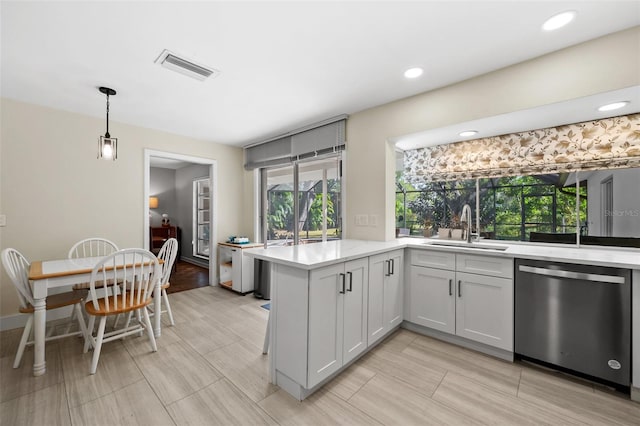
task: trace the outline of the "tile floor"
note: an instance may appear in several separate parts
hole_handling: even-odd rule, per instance
[[[105,344],[95,377],[88,374],[91,354],[83,354],[80,339],[72,338],[47,345],[47,374],[36,378],[31,375],[33,352],[27,349],[21,368],[11,369],[20,330],[0,332],[0,425],[252,425],[256,424],[307,425],[356,425],[497,424],[504,425],[541,424],[640,425],[640,405],[602,387],[519,363],[512,364],[403,330],[397,332],[301,404],[277,387],[269,384],[267,358],[261,352],[268,312],[259,307],[264,302],[250,296],[242,297],[216,287],[205,287],[170,295],[176,323],[175,327],[164,326],[157,353],[151,353],[146,338],[133,338]]]

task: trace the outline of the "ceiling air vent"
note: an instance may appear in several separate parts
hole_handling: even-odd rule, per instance
[[[164,67],[201,81],[203,81],[210,77],[216,77],[220,72],[220,71],[200,65],[192,61],[179,56],[165,49],[156,60],[155,62],[163,66]]]

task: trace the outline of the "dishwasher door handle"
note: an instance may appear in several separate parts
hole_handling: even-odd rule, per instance
[[[625,284],[625,278],[621,276],[602,275],[598,274],[584,273],[562,270],[557,270],[523,265],[519,265],[519,271],[540,275],[563,278],[576,279],[582,280],[615,284]]]

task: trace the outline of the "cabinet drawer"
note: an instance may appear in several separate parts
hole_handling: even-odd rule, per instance
[[[429,250],[415,250],[411,250],[411,265],[429,267],[441,269],[454,270],[456,266],[456,257],[455,253]]]
[[[456,254],[456,270],[462,272],[506,278],[513,278],[513,259],[509,258],[505,258],[470,254]]]

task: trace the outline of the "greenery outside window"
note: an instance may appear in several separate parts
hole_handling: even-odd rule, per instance
[[[302,161],[283,167],[265,169],[262,176],[266,181],[263,192],[266,221],[266,238],[269,245],[291,245],[297,243],[304,244],[341,238],[342,189],[340,171],[341,158],[339,154]]]
[[[416,187],[404,181],[398,172],[396,199],[396,227],[410,234],[430,237],[436,235],[438,228],[456,228],[461,226],[459,216],[465,203],[472,208],[472,216],[476,218],[476,188],[479,188],[480,225],[479,234],[485,238],[505,240],[530,241],[531,233],[560,234],[576,233],[576,195],[575,174],[568,173],[531,176],[520,176],[484,179],[475,179],[445,182],[430,182]],[[585,181],[579,185],[580,199],[580,232],[584,235],[587,231],[587,189]],[[473,232],[477,232],[475,219],[473,225]]]

